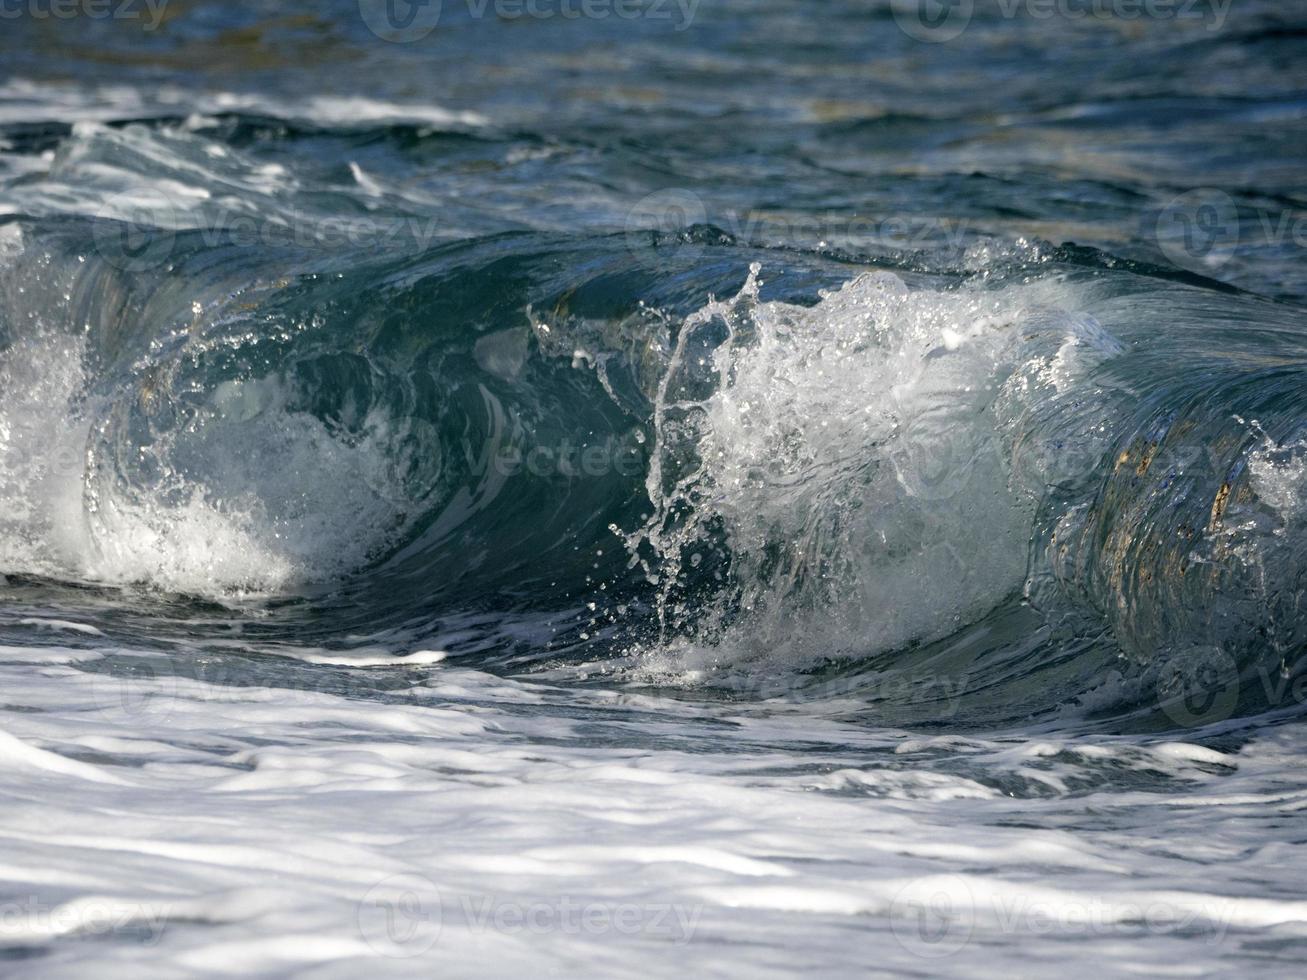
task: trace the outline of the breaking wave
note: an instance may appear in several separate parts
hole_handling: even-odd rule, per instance
[[[150,185],[167,198],[168,221],[141,221],[139,210],[161,207],[138,188],[92,216],[66,200],[11,200],[0,277],[0,565],[6,573],[267,606],[269,626],[424,630],[467,610],[544,615],[549,664],[605,662],[662,683],[704,682],[719,674],[832,671],[893,656],[944,656],[978,642],[985,676],[1024,705],[1042,672],[1071,663],[1046,701],[1086,698],[1115,674],[1205,669],[1296,672],[1304,642],[1307,426],[1304,327],[1293,309],[1145,267],[1113,268],[1095,253],[1024,242],[972,247],[960,265],[838,260],[814,252],[752,249],[705,225],[676,236],[529,231],[328,248],[312,208],[279,212],[297,234],[246,242],[212,226],[214,200],[244,215],[289,189],[285,176],[193,148],[193,133],[89,127],[76,132],[58,165],[127,187],[137,158],[177,175]],[[354,170],[364,197],[384,193]]]

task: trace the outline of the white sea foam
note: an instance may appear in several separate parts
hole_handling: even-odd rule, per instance
[[[406,122],[439,127],[458,126],[471,127],[487,125],[487,118],[478,112],[448,110],[432,102],[401,103],[361,96],[312,95],[280,98],[267,94],[184,89],[168,84],[143,88],[126,85],[101,84],[89,86],[11,78],[0,84],[0,124],[27,121],[35,117],[71,122],[119,120],[161,114],[200,115],[237,111],[255,112],[279,117],[347,127]]]
[[[1261,970],[1291,976],[1285,957],[1307,938],[1292,819],[1307,790],[1297,759],[1305,749],[1300,728],[1274,728],[1237,751],[1118,737],[916,739],[827,717],[825,705],[705,705],[615,692],[519,683],[444,665],[382,704],[296,688],[220,687],[149,673],[89,673],[51,661],[39,672],[0,654],[0,687],[33,711],[3,714],[0,942],[43,954],[7,965],[9,976],[267,974],[412,976],[566,970],[633,978],[672,969],[698,974],[863,973],[871,959],[883,971],[999,976],[1051,964],[1068,976],[1167,971],[1177,963],[1268,956]],[[628,739],[633,728],[661,735],[636,747]],[[1134,789],[1113,784],[1125,771]]]
[[[408,425],[377,414],[366,417],[353,437],[339,437],[313,416],[287,406],[285,388],[274,378],[219,385],[187,422],[137,443],[118,429],[129,429],[136,398],[129,391],[126,406],[87,397],[82,341],[48,332],[19,341],[0,355],[0,385],[12,395],[0,409],[0,569],[111,582],[148,582],[165,589],[218,597],[234,592],[277,592],[306,582],[329,581],[355,570],[403,532],[412,505],[397,474],[405,468]],[[140,398],[169,399],[157,378]],[[426,454],[425,466],[438,465],[438,454]]]
[[[1047,305],[1061,300],[1074,310],[1075,295],[1048,286],[944,291],[911,288],[887,272],[857,276],[810,308],[758,300],[757,266],[738,297],[706,306],[680,326],[655,402],[658,441],[647,483],[655,514],[627,543],[638,556],[646,543],[658,557],[645,566],[664,588],[663,621],[675,620],[671,642],[645,660],[645,670],[671,674],[716,663],[761,658],[785,662],[888,650],[950,634],[1022,587],[1035,503],[1061,461],[1054,452],[1037,453],[1043,471],[1012,473],[1012,428],[1032,401],[1070,388],[1122,348],[1090,319]],[[711,527],[723,525],[731,558],[732,600],[743,612],[723,631],[697,611],[693,625],[707,643],[685,642],[674,587],[712,551]]]
[[[1249,454],[1249,467],[1252,485],[1259,498],[1276,511],[1285,522],[1294,523],[1307,516],[1307,439],[1288,440],[1283,444],[1278,444],[1268,437],[1263,436],[1263,444]]]

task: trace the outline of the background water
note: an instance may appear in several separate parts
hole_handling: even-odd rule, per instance
[[[1299,974],[1307,934],[1302,827],[1307,576],[1306,57],[1307,12],[1287,0],[843,2],[340,3],[31,2],[5,7],[0,53],[0,963],[13,976],[495,974],[524,970],[585,975],[854,973]]]

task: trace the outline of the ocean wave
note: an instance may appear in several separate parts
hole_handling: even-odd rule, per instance
[[[699,225],[680,235],[525,231],[468,236],[464,227],[390,241],[324,234],[346,203],[378,229],[403,228],[423,212],[352,167],[329,191],[309,190],[287,169],[245,158],[189,128],[79,126],[49,162],[49,181],[8,190],[0,300],[5,390],[21,393],[0,408],[4,572],[137,586],[224,602],[264,602],[293,632],[306,622],[434,629],[441,617],[474,609],[555,615],[550,638],[525,658],[557,666],[607,660],[649,682],[705,684],[717,676],[806,674],[912,655],[985,634],[983,676],[1031,678],[1029,636],[1088,666],[1053,698],[1095,700],[1111,656],[1151,684],[1184,684],[1188,668],[1296,673],[1303,635],[1303,331],[1296,311],[1197,279],[1026,241],[977,245],[946,260],[879,261],[748,245]],[[1019,639],[996,625],[1025,616]]]

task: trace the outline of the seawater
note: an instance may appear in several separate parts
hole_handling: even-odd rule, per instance
[[[0,964],[12,976],[575,974],[586,976],[848,974],[1298,975],[1307,934],[1302,834],[1307,566],[1307,281],[1303,277],[1304,18],[1295,5],[1255,1],[1123,11],[976,2],[931,12],[910,3],[699,3],[604,17],[454,4],[415,6],[403,24],[369,1],[289,13],[272,3],[173,6],[60,19],[31,4],[6,21],[0,52]]]

